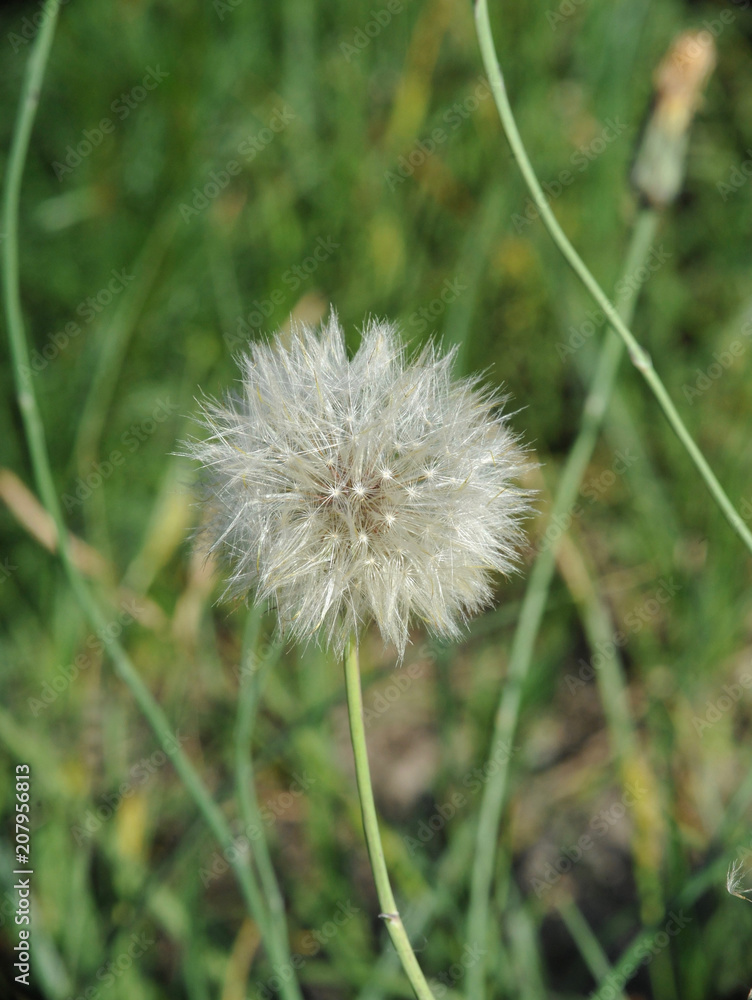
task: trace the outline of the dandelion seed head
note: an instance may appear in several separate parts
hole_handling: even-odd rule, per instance
[[[513,571],[522,537],[521,519],[529,507],[530,494],[516,484],[529,462],[501,407],[502,399],[473,380],[452,377],[453,352],[444,355],[432,344],[409,359],[392,324],[372,320],[365,326],[359,350],[348,360],[343,332],[335,315],[318,331],[301,325],[269,342],[250,345],[250,354],[241,358],[242,390],[220,402],[204,400],[201,419],[209,435],[185,448],[202,465],[201,494],[212,512],[205,529],[211,550],[225,557],[229,570],[225,598],[249,593],[276,606],[282,627],[303,641],[315,635],[341,653],[350,633],[373,621],[403,656],[412,621],[421,621],[441,637],[458,637],[466,620],[491,602],[493,573]]]

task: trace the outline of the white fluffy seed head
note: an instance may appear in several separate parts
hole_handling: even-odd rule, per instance
[[[275,603],[282,628],[303,641],[317,635],[341,653],[349,634],[373,620],[403,656],[411,620],[422,620],[437,636],[456,637],[467,618],[490,602],[492,573],[512,571],[521,537],[520,518],[528,509],[530,494],[515,485],[528,462],[499,408],[502,399],[479,387],[477,380],[452,379],[452,353],[442,356],[432,344],[408,360],[394,325],[372,320],[365,326],[359,351],[348,361],[343,332],[334,314],[319,332],[303,326],[266,344],[254,344],[242,359],[242,393],[219,403],[207,399],[202,406],[202,422],[210,433],[206,440],[188,444],[187,452],[202,464],[202,496],[212,510],[206,528],[211,548],[225,556],[231,568],[225,597],[255,592],[257,600]]]

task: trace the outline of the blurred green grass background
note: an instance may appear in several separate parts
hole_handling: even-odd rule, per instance
[[[460,347],[459,365],[506,386],[519,411],[514,420],[542,461],[540,517],[532,526],[526,568],[547,525],[545,504],[578,428],[584,389],[603,327],[588,336],[589,303],[538,222],[525,217],[528,200],[483,82],[470,4],[444,0],[410,3],[132,2],[64,5],[54,43],[23,185],[21,271],[27,330],[56,482],[83,564],[111,609],[110,619],[227,816],[234,822],[233,743],[245,609],[214,606],[218,582],[191,549],[190,467],[171,455],[191,427],[197,392],[219,393],[238,377],[232,354],[295,317],[315,322],[334,304],[354,346],[366,314],[393,317],[415,345],[433,333]],[[495,997],[584,997],[594,988],[583,918],[611,961],[696,872],[712,872],[683,929],[638,970],[626,992],[665,1000],[744,996],[752,983],[752,908],[724,891],[725,861],[752,848],[747,797],[736,798],[732,822],[721,821],[750,770],[750,565],[634,371],[625,364],[551,594],[526,695],[500,849],[514,875],[497,886],[490,966]],[[33,776],[34,986],[18,996],[235,999],[262,996],[273,973],[210,835],[88,628],[50,552],[34,490],[9,364],[2,366],[2,634],[0,936],[7,996],[13,986],[12,796],[15,763],[30,763]],[[743,5],[590,1],[581,4],[501,5],[492,14],[513,105],[540,178],[552,187],[563,168],[575,177],[552,202],[559,220],[607,290],[619,276],[637,204],[626,179],[651,95],[651,72],[678,31],[717,23],[719,62],[693,130],[684,194],[663,220],[655,243],[663,261],[646,283],[633,326],[734,502],[752,516],[752,436],[749,429],[752,189],[745,176],[731,194],[718,190],[749,157],[752,140],[752,14]],[[478,795],[472,775],[486,760],[524,578],[499,585],[499,607],[477,621],[459,647],[428,644],[419,632],[396,682],[391,655],[374,635],[363,650],[370,747],[389,863],[408,927],[428,905],[434,917],[417,937],[420,959],[439,996],[460,995],[468,952],[465,923]],[[311,998],[409,996],[408,987],[389,960],[363,844],[347,739],[340,665],[313,649],[286,649],[268,679],[254,740],[259,792],[305,994]],[[630,639],[623,650],[634,729],[651,776],[627,806],[600,700],[577,581],[585,579]],[[37,4],[2,8],[1,129],[8,149]],[[710,368],[737,341],[743,348],[716,378]],[[585,833],[593,842],[570,867],[564,862]],[[563,351],[575,328],[586,334],[575,353]],[[77,677],[66,682],[65,669],[83,654]]]

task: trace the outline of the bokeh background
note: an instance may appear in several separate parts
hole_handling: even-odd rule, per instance
[[[22,300],[54,476],[81,565],[143,677],[230,822],[238,821],[232,764],[246,608],[217,606],[217,575],[192,549],[191,467],[173,454],[190,431],[198,392],[219,393],[238,377],[233,356],[246,343],[298,318],[316,323],[333,303],[354,347],[365,315],[390,316],[416,346],[432,333],[458,348],[459,370],[482,370],[514,398],[514,425],[536,449],[540,498],[520,578],[499,582],[497,608],[476,621],[459,645],[439,646],[418,631],[399,673],[376,635],[362,649],[368,735],[389,866],[424,968],[440,996],[461,996],[470,952],[465,921],[479,800],[471,775],[485,766],[522,594],[540,540],[563,534],[546,509],[577,428],[603,325],[533,214],[483,78],[470,4],[458,0],[122,2],[63,6],[24,177],[20,242]],[[501,835],[488,946],[492,997],[586,997],[641,929],[680,915],[681,930],[639,962],[622,994],[665,1000],[744,997],[752,984],[752,906],[725,891],[725,869],[750,854],[752,626],[749,557],[715,508],[636,372],[626,362],[563,544],[524,696]],[[0,372],[2,693],[0,712],[0,941],[4,997],[225,1000],[265,996],[272,969],[211,836],[80,611],[55,557],[24,440],[6,345]],[[554,0],[492,5],[497,44],[520,127],[559,220],[607,290],[615,286],[637,209],[628,173],[650,103],[652,71],[679,30],[707,26],[720,57],[691,134],[684,192],[663,218],[633,326],[742,516],[752,517],[750,406],[752,285],[752,13],[746,4]],[[364,849],[348,743],[341,666],[313,648],[285,648],[268,676],[253,738],[258,794],[307,999],[409,997],[388,950]],[[33,775],[34,965],[30,989],[13,984],[12,778],[17,762],[29,763]],[[607,723],[597,655],[584,623],[596,597],[614,632],[629,633],[620,653],[642,771],[628,789]],[[0,11],[0,127],[6,156],[39,5],[14,3]],[[574,177],[557,196],[555,180],[568,168]],[[682,907],[675,902],[688,885],[699,887]]]

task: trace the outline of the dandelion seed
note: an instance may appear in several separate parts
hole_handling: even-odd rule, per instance
[[[444,356],[431,344],[410,360],[391,323],[370,321],[365,328],[359,350],[348,361],[343,332],[334,314],[319,332],[306,327],[295,328],[288,343],[279,335],[269,343],[251,345],[251,354],[241,358],[242,392],[223,401],[204,400],[201,420],[210,433],[206,440],[188,443],[185,452],[202,463],[202,494],[213,512],[206,529],[211,549],[223,554],[230,566],[226,598],[254,592],[257,600],[275,603],[282,625],[303,641],[317,633],[341,654],[349,635],[373,621],[403,655],[412,619],[427,621],[441,637],[457,637],[468,617],[490,604],[493,572],[512,572],[522,536],[520,520],[528,509],[530,494],[515,484],[529,463],[500,406],[503,400],[473,379],[452,378],[453,351]]]
[[[744,881],[745,873],[744,866],[742,861],[735,861],[731,865],[727,874],[726,886],[729,893],[747,901],[751,901],[752,889],[746,889],[742,888]]]

